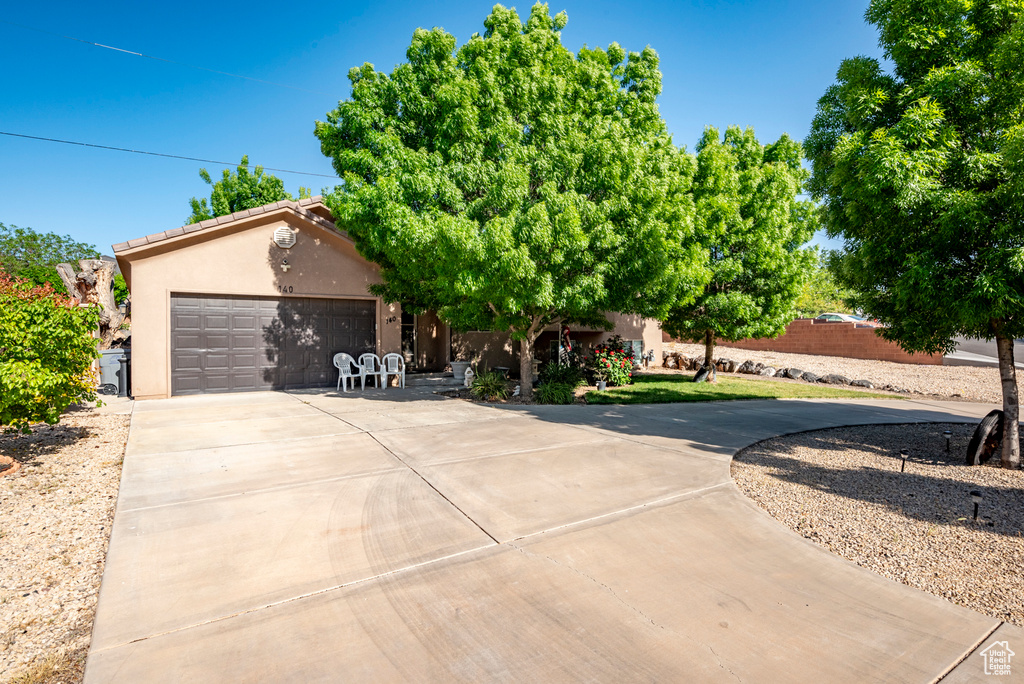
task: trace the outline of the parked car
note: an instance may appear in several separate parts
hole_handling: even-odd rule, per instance
[[[864,319],[853,315],[840,313],[823,313],[816,317],[816,320],[820,320],[832,322],[849,322],[858,323],[863,321]]]

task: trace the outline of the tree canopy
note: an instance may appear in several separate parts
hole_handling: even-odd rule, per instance
[[[687,301],[691,294],[685,291],[683,303],[672,308],[661,327],[674,336],[706,343],[706,364],[711,364],[715,338],[733,341],[750,337],[773,337],[781,334],[795,315],[795,302],[815,260],[815,250],[804,246],[815,232],[814,205],[797,197],[808,174],[801,166],[802,152],[800,144],[785,135],[773,144],[761,145],[750,128],[729,127],[721,138],[717,129],[708,127],[697,147],[697,168],[693,183],[697,239],[706,255],[710,279],[697,298]]]
[[[484,35],[475,34],[456,51],[456,38],[441,29],[415,31],[406,62],[386,75],[367,63],[350,71],[352,95],[316,125],[316,134],[343,182],[324,200],[366,258],[380,264],[383,283],[373,291],[388,300],[418,309],[432,308],[457,329],[508,330],[520,343],[521,373],[528,379],[534,338],[548,325],[559,321],[606,325],[605,310],[659,316],[687,283],[700,282],[704,275],[692,244],[692,204],[688,192],[694,168],[692,157],[672,144],[655,101],[662,88],[657,54],[650,48],[628,53],[617,44],[572,53],[560,43],[566,14],[550,15],[546,5],[536,4],[525,24],[514,10],[497,5],[484,22]]]
[[[843,253],[836,263],[841,282],[853,289],[852,304],[889,324],[879,332],[910,351],[945,352],[953,349],[956,335],[998,340],[1007,429],[1004,445],[1004,466],[1018,459],[1016,385],[1012,355],[1012,338],[1024,336],[1024,68],[1024,3],[1018,0],[873,0],[865,17],[880,30],[880,44],[894,68],[888,73],[877,60],[860,56],[842,61],[835,84],[822,96],[806,145],[813,171],[809,188],[820,202],[827,231],[846,240]]]
[[[63,292],[64,286],[56,270],[56,265],[62,263],[77,264],[80,259],[93,259],[101,257],[94,245],[77,242],[68,235],[63,236],[52,233],[40,233],[31,228],[23,228],[13,225],[7,226],[0,222],[0,267],[10,275],[29,281],[36,285],[48,284]]]
[[[192,211],[186,222],[190,224],[284,200],[296,199],[284,190],[284,182],[274,175],[265,173],[262,166],[256,166],[250,171],[248,157],[244,154],[235,172],[224,168],[221,180],[214,182],[205,168],[201,169],[199,175],[208,184],[212,186],[210,201],[193,197],[189,200]],[[299,198],[310,197],[309,188],[299,187]]]
[[[826,312],[847,313],[855,313],[846,301],[853,295],[851,291],[839,283],[829,266],[829,251],[823,254],[819,253],[815,264],[810,270],[807,279],[802,286],[794,305],[795,310],[798,316],[812,318]]]

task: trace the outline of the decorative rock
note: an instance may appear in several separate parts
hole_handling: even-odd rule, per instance
[[[768,377],[773,377],[777,375],[779,369],[769,366],[764,366],[758,373],[758,375]]]
[[[796,368],[787,368],[784,372],[786,377],[791,378],[789,379],[799,380],[803,379],[804,371]]]
[[[822,377],[820,380],[829,384],[840,385],[848,385],[852,382],[846,377],[839,374],[836,374],[828,374]]]
[[[747,360],[740,365],[736,370],[736,372],[746,374],[754,374],[756,365],[753,361]]]
[[[855,380],[850,383],[853,386],[861,387],[869,389],[874,389],[874,384],[867,380]]]
[[[736,362],[730,359],[724,357],[719,359],[715,363],[716,369],[721,372],[733,372],[736,366]]]
[[[678,359],[677,355],[673,354],[665,357],[663,361],[664,368],[674,369],[678,368]]]
[[[819,382],[821,380],[820,376],[810,372],[804,372],[801,377],[802,380],[806,382],[813,383]]]
[[[701,368],[693,378],[693,382],[699,383],[709,381],[710,368]]]

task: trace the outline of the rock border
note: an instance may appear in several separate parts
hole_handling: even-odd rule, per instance
[[[848,386],[864,389],[885,391],[904,394],[912,394],[911,390],[890,384],[878,386],[867,380],[852,380],[840,374],[830,374],[822,376],[795,368],[777,368],[749,360],[740,362],[729,358],[723,357],[716,360],[714,365],[718,372],[744,374],[792,379],[815,384],[824,384]],[[704,357],[692,357],[682,353],[665,351],[663,355],[662,367],[668,369],[698,371],[704,366]]]

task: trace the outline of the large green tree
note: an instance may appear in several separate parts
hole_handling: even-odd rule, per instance
[[[192,212],[186,221],[190,224],[244,210],[251,209],[284,200],[296,199],[285,190],[283,181],[274,175],[265,173],[262,166],[257,166],[250,170],[248,157],[244,155],[236,170],[224,169],[220,180],[214,182],[205,168],[200,170],[200,177],[208,184],[212,186],[210,201],[193,197],[189,200]],[[310,197],[309,188],[299,187],[299,198]]]
[[[773,144],[761,145],[750,128],[729,127],[721,138],[717,129],[708,127],[697,147],[697,169],[693,185],[698,240],[705,253],[711,278],[694,300],[687,291],[681,304],[673,307],[661,326],[673,336],[705,343],[705,366],[712,366],[716,338],[734,341],[750,337],[773,337],[781,334],[795,315],[794,303],[815,261],[815,250],[804,246],[814,233],[814,205],[797,197],[808,174],[801,166],[802,152],[800,144],[785,135]]]
[[[390,302],[435,310],[456,329],[508,330],[519,345],[521,378],[530,379],[533,342],[546,326],[561,322],[607,325],[606,310],[658,316],[677,292],[703,275],[692,246],[692,205],[688,195],[693,159],[671,143],[655,101],[662,88],[657,54],[650,48],[628,54],[614,42],[607,50],[582,48],[575,55],[562,45],[559,33],[568,20],[563,12],[552,18],[546,5],[536,4],[525,25],[514,10],[496,6],[484,22],[485,34],[475,34],[456,51],[456,38],[440,29],[415,31],[406,62],[385,75],[369,64],[350,70],[351,96],[315,126],[322,149],[344,181],[325,201],[365,257],[381,266],[383,284],[373,290]],[[522,383],[524,396],[532,394],[529,381]]]
[[[997,340],[1005,417],[1002,462],[1007,468],[1019,465],[1017,381],[1013,361],[1013,339],[1024,336],[1024,66],[1024,4],[1019,0],[873,0],[865,16],[880,31],[880,44],[892,70],[865,56],[843,61],[835,82],[821,98],[806,146],[814,170],[809,189],[821,203],[828,231],[846,241],[838,266],[840,279],[855,291],[851,303],[889,324],[879,333],[910,351],[945,352],[952,350],[956,335]]]
[[[0,267],[10,275],[29,281],[36,285],[49,284],[59,291],[63,291],[64,286],[56,270],[57,264],[66,263],[77,264],[80,259],[95,259],[101,256],[93,245],[77,242],[67,235],[63,236],[52,233],[40,233],[31,228],[22,228],[14,225],[8,226],[0,223]]]

